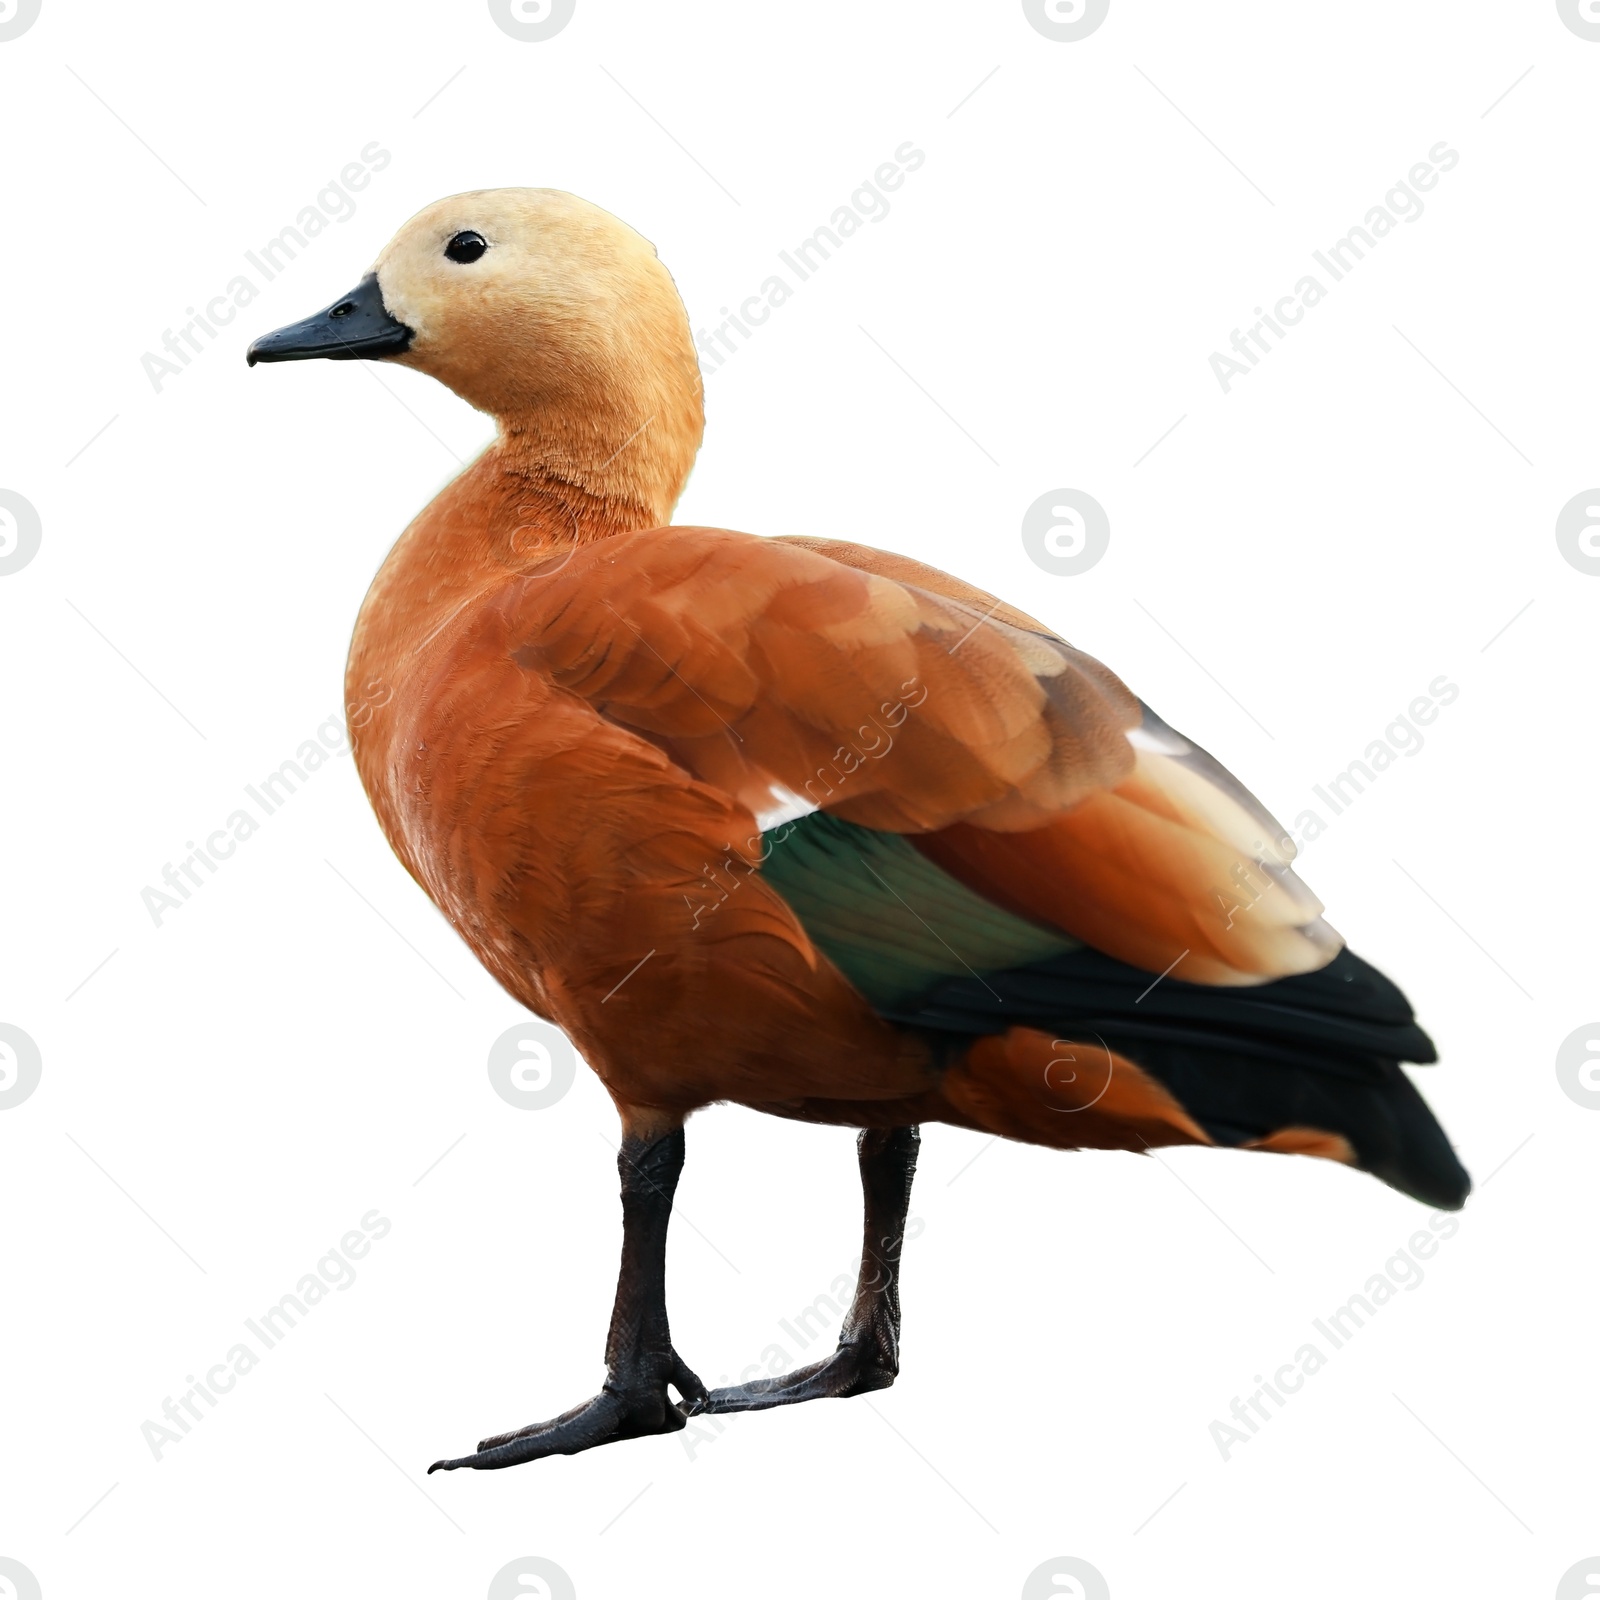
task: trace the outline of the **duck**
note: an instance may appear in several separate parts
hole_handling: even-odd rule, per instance
[[[344,690],[355,767],[392,852],[511,997],[567,1034],[617,1107],[623,1247],[600,1392],[557,1416],[493,1435],[428,1470],[495,1469],[686,1428],[690,1419],[886,1389],[900,1372],[900,1263],[922,1124],[939,1124],[1067,1152],[1195,1146],[1322,1158],[1362,1171],[1434,1209],[1460,1208],[1471,1180],[1402,1064],[1437,1060],[1401,989],[1347,948],[1294,868],[1294,840],[1237,778],[1143,703],[1112,671],[1012,604],[908,555],[826,535],[764,536],[670,520],[703,440],[703,383],[683,299],[650,242],[599,206],[552,189],[502,187],[439,199],[403,225],[350,295],[249,345],[250,365],[317,359],[385,361],[429,374],[497,423],[495,440],[406,527],[376,574],[355,621]],[[856,1131],[864,1239],[857,1285],[832,1352],[791,1372],[708,1389],[674,1346],[666,1306],[666,1242],[691,1114],[719,1103]]]

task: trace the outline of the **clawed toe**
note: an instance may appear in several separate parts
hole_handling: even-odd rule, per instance
[[[473,1455],[437,1460],[427,1471],[469,1469],[494,1470],[557,1454],[571,1455],[605,1443],[681,1430],[686,1424],[685,1405],[698,1405],[708,1393],[698,1378],[674,1351],[665,1380],[613,1387],[610,1383],[598,1395],[549,1420],[482,1439]],[[683,1399],[675,1405],[666,1387],[669,1381]]]
[[[474,1455],[436,1461],[428,1472],[459,1469],[494,1470],[557,1454],[570,1455],[603,1444],[655,1433],[678,1431],[686,1424],[682,1415],[664,1394],[632,1397],[608,1389],[556,1419],[484,1441]]]
[[[822,1398],[843,1398],[891,1387],[897,1374],[873,1341],[841,1343],[831,1356],[785,1375],[712,1390],[698,1400],[680,1407],[685,1417],[765,1409]]]
[[[508,1444],[515,1440],[530,1437],[544,1432],[572,1419],[594,1402],[585,1401],[552,1419],[528,1424],[518,1429],[491,1436],[480,1441],[476,1448],[480,1454]]]

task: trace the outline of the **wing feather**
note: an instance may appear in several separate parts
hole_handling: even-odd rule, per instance
[[[761,815],[797,796],[851,824],[903,835],[968,888],[1001,906],[1146,970],[1210,984],[1251,984],[1323,967],[1341,947],[1316,899],[1290,868],[1294,848],[1280,825],[1223,767],[1152,714],[1106,669],[1027,616],[964,583],[904,557],[828,540],[765,540],[723,530],[678,527],[611,536],[513,582],[504,596],[519,663],[653,742],[687,771]]]

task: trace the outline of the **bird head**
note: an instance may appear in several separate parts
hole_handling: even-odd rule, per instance
[[[255,339],[246,354],[249,364],[318,358],[387,360],[426,372],[499,421],[507,445],[538,457],[544,468],[590,492],[639,502],[666,521],[688,475],[703,429],[701,378],[686,315],[673,281],[649,242],[607,211],[559,190],[515,188],[471,192],[434,202],[401,227],[356,289],[313,316]]]

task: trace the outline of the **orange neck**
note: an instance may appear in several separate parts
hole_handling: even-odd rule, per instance
[[[657,525],[664,520],[653,507],[623,496],[597,492],[572,479],[538,453],[526,435],[504,434],[433,500],[406,529],[385,560],[364,603],[357,629],[391,626],[404,629],[414,645],[454,606],[489,583],[522,573],[556,553],[609,535]]]
[[[529,448],[527,436],[503,435],[419,514],[397,541],[374,578],[356,621],[346,672],[346,713],[358,756],[386,743],[392,703],[401,698],[408,683],[427,668],[429,644],[447,634],[450,622],[480,596],[566,549],[614,534],[658,524],[662,519],[648,506],[595,493],[571,481]]]

